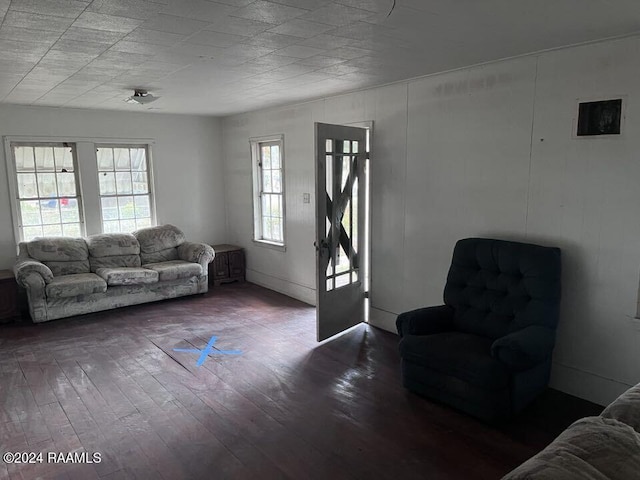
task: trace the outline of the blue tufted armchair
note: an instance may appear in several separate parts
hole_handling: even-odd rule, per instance
[[[403,383],[407,389],[450,405],[486,421],[495,421],[508,418],[521,410],[546,388],[549,379],[560,301],[560,249],[516,242],[477,238],[469,238],[456,242],[444,292],[444,305],[424,308],[400,314],[396,323],[399,336]]]

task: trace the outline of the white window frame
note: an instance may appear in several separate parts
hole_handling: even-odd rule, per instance
[[[140,144],[124,143],[95,143],[96,157],[96,170],[98,174],[98,178],[96,180],[98,184],[97,194],[98,198],[100,215],[100,228],[102,232],[104,222],[101,204],[101,198],[108,197],[117,198],[121,196],[128,196],[130,195],[101,195],[99,187],[99,168],[97,162],[97,150],[101,148],[132,148],[145,149],[146,153],[147,173],[148,193],[143,195],[149,195],[151,227],[157,225],[156,216],[155,201],[153,177],[153,170],[151,158],[151,149],[149,144],[144,143]],[[140,196],[143,194],[138,194],[132,193],[130,196]]]
[[[134,146],[146,146],[149,178],[149,186],[151,194],[150,201],[153,223],[159,223],[155,202],[155,187],[152,151],[155,140],[148,138],[110,138],[67,136],[54,137],[44,136],[12,136],[3,136],[5,160],[7,171],[14,235],[16,246],[22,241],[21,234],[19,208],[17,204],[18,189],[16,172],[11,144],[40,144],[53,143],[57,144],[66,143],[75,145],[75,150],[77,191],[81,220],[81,227],[83,236],[102,233],[102,229],[96,149],[96,145],[104,145],[108,144]]]
[[[80,183],[79,170],[79,165],[77,153],[77,145],[73,142],[51,141],[7,141],[5,144],[5,154],[7,169],[9,176],[9,187],[14,228],[14,236],[16,240],[16,244],[24,240],[22,218],[22,214],[20,206],[18,179],[13,147],[68,147],[72,149],[73,165],[73,169],[76,191],[75,200],[76,198],[78,203],[79,223],[81,235],[86,235],[86,228],[84,217],[83,197]],[[38,196],[36,200],[40,201],[47,198]],[[54,197],[59,200],[62,197]]]
[[[253,189],[253,240],[255,244],[283,251],[286,251],[286,194],[284,140],[284,134],[250,138],[251,161],[252,167]],[[264,239],[262,233],[262,204],[261,200],[262,188],[261,160],[260,153],[260,146],[266,143],[278,143],[280,151],[280,164],[282,196],[282,242],[277,242],[270,240]]]

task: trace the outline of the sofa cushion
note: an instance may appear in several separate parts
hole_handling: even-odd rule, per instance
[[[157,283],[158,279],[158,272],[143,268],[119,267],[115,268],[101,268],[97,269],[96,274],[103,278],[109,286],[122,285],[131,285]]]
[[[400,350],[403,360],[432,369],[446,375],[452,376],[476,386],[488,389],[502,389],[508,387],[509,377],[509,372],[506,366],[491,356],[490,351],[492,341],[485,337],[459,332],[446,332],[432,335],[405,335],[400,343]]]
[[[621,395],[604,410],[601,415],[602,417],[614,419],[624,423],[630,426],[640,433],[640,383],[631,388]]]
[[[146,228],[135,231],[133,234],[138,240],[140,244],[141,252],[146,253],[152,253],[177,247],[185,241],[185,237],[182,231],[172,225],[169,224],[160,226]]]
[[[55,262],[84,261],[88,259],[88,250],[86,241],[82,238],[56,237],[44,237],[37,238],[27,243],[27,248],[29,256],[37,260],[44,262]]]
[[[147,253],[143,252],[140,254],[142,263],[143,264],[157,263],[175,260],[179,259],[178,253],[178,249],[174,247],[166,249],[160,251]]]
[[[188,262],[180,260],[174,260],[170,261],[158,263],[145,264],[144,268],[153,270],[159,273],[159,281],[169,281],[201,275],[202,271],[202,267],[197,263]]]
[[[134,267],[141,267],[141,260],[140,255],[115,255],[117,256],[93,257],[89,258],[91,270],[94,272],[101,268]]]
[[[82,273],[80,274],[73,274],[55,277],[46,286],[46,295],[51,298],[59,298],[74,297],[80,295],[86,295],[96,293],[104,293],[107,289],[107,282],[94,273]]]
[[[502,480],[573,480],[596,479],[626,479],[637,478],[640,470],[640,435],[632,428],[625,424],[612,419],[599,417],[589,417],[578,420],[562,433],[545,449],[505,476]]]
[[[48,261],[41,262],[46,265],[50,269],[54,276],[62,276],[66,275],[75,274],[90,273],[90,265],[89,260],[81,260],[77,261],[62,261],[58,262]]]
[[[99,234],[90,236],[86,239],[89,253],[91,257],[101,258],[102,257],[109,257],[127,255],[139,255],[140,251],[140,246],[138,240],[132,234],[124,233],[111,233],[107,234]]]

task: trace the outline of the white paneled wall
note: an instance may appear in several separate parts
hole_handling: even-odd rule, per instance
[[[155,197],[158,221],[162,223],[172,223],[182,228],[189,240],[217,243],[226,240],[226,223],[224,205],[224,183],[220,141],[220,121],[214,118],[193,116],[125,113],[42,107],[2,106],[0,108],[0,136],[34,136],[54,137],[62,140],[82,137],[96,139],[153,139],[152,156],[155,185]],[[0,268],[10,268],[13,264],[16,252],[12,223],[4,149],[0,150]],[[97,192],[83,192],[84,197],[88,199],[97,197]]]
[[[630,385],[640,381],[640,330],[635,320],[640,264],[640,124],[637,116],[640,72],[638,37],[549,52],[292,106],[239,115],[223,119],[223,147],[229,240],[247,248],[249,279],[312,303],[315,299],[313,122],[346,123],[374,120],[373,155],[371,163],[372,237],[371,323],[392,330],[396,313],[418,306],[440,303],[454,241],[465,236],[487,236],[560,246],[563,250],[563,301],[552,380],[555,388],[604,404]],[[287,251],[281,252],[253,245],[251,238],[251,175],[248,138],[275,133],[285,134],[287,209]],[[617,138],[575,139],[572,133],[578,99],[618,96],[626,97],[626,116],[623,135]],[[302,204],[302,192],[312,192],[312,204]]]

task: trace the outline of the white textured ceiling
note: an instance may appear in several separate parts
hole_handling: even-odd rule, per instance
[[[615,36],[626,35],[640,31],[640,0],[398,0],[389,16],[394,0],[215,0],[0,0],[0,103],[199,114],[222,115],[324,96],[531,52]],[[123,99],[132,94],[133,87],[146,88],[161,99],[146,106],[124,104]]]

